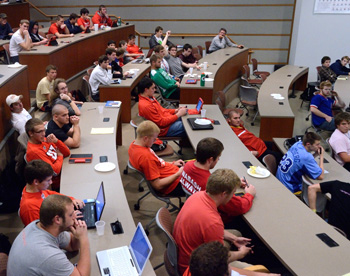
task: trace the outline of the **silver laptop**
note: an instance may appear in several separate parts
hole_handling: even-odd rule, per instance
[[[100,270],[102,276],[133,276],[133,275],[137,276],[141,275],[144,269],[153,249],[145,232],[140,222],[137,227],[131,242],[129,246],[125,246],[107,250],[97,252],[96,254]]]

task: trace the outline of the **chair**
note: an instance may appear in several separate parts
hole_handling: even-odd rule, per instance
[[[322,133],[326,132],[330,134],[331,132],[332,131],[328,131],[320,128],[316,126],[312,123],[312,118],[311,120],[311,126],[307,127],[307,130],[306,128],[305,133],[309,132],[310,129],[313,129],[315,133],[317,133],[321,138],[323,142],[327,145],[328,145],[327,141],[323,138]],[[309,120],[310,115],[312,117],[312,113],[311,113],[305,118],[306,121],[310,121]],[[326,151],[329,151],[329,148],[327,147]]]
[[[169,210],[163,207],[158,210],[156,217],[156,222],[159,228],[166,234],[167,240],[167,247],[164,253],[164,262],[167,273],[171,276],[180,276],[179,271],[178,273],[177,256],[177,245],[175,240],[172,235],[173,228],[173,224]]]
[[[211,43],[211,41],[205,41],[205,43],[206,53],[209,54],[210,53],[209,50]]]
[[[330,152],[329,153],[332,158],[335,159],[334,154],[333,148],[331,146],[329,142],[330,138],[329,136],[326,140],[326,142],[328,146]]]
[[[38,31],[39,35],[45,38],[46,36],[47,35],[43,32],[39,31],[39,33]]]
[[[193,55],[198,62],[202,57],[202,56],[198,53],[197,53],[193,54]]]
[[[247,65],[243,65],[244,74],[243,72],[244,77],[248,82],[251,85],[261,85],[263,82],[265,77],[266,80],[266,75],[261,75],[261,78],[257,78],[253,79],[250,78],[250,67]]]
[[[271,174],[275,175],[277,170],[277,166],[276,159],[272,154],[267,154],[267,155],[263,157],[263,161],[267,168],[271,173]]]
[[[87,75],[84,75],[83,77],[83,81],[85,81],[87,85],[88,89],[88,97],[90,102],[94,102],[93,98],[92,97],[92,91],[91,86],[89,82],[89,77],[91,76]]]
[[[241,107],[245,108],[247,111],[246,117],[247,116],[249,116],[249,111],[247,107],[250,106],[254,107],[256,109],[258,108],[257,103],[258,94],[258,90],[257,89],[253,87],[249,87],[241,85],[240,86],[240,93],[239,95]],[[253,126],[256,118],[259,113],[258,109],[255,115],[251,124]]]
[[[193,194],[191,193],[185,188],[181,185],[182,189],[184,192],[186,196],[186,200],[187,199]]]
[[[6,276],[7,267],[8,259],[8,255],[4,253],[0,253],[0,276]]]
[[[200,55],[203,56],[203,47],[199,45],[197,45],[199,52]]]
[[[317,74],[317,79],[318,87],[321,82],[321,77],[319,73],[319,72],[322,66],[316,66]]]
[[[261,77],[261,75],[266,75],[266,77],[270,75],[270,73],[266,71],[258,71],[258,61],[254,58],[251,59],[252,63],[253,75],[255,75],[257,77]]]
[[[325,195],[321,193],[317,193],[316,204],[316,209],[317,213],[321,213],[323,218],[324,218],[324,213],[327,202],[327,199]],[[314,184],[312,183],[311,183],[307,177],[303,176],[302,177],[302,183],[303,181],[302,188],[302,198],[305,203],[309,206],[308,195],[308,187]]]
[[[234,110],[240,114],[240,116],[242,116],[244,112],[242,109],[237,108],[233,108],[229,109],[225,108],[226,106],[225,101],[226,101],[225,97],[225,93],[222,91],[215,91],[214,94],[216,98],[216,103],[219,107],[225,118],[227,118],[230,111]]]
[[[148,181],[143,173],[135,168],[131,165],[130,161],[128,161],[128,168],[140,174],[147,185],[149,190],[144,195],[140,197],[134,207],[135,210],[139,210],[141,200],[147,196],[151,193],[157,199],[166,203],[166,207],[164,208],[168,209],[171,205],[172,209],[168,212],[172,212],[177,210],[179,211],[183,204],[181,198],[182,197],[175,197],[171,196],[163,195],[156,191],[151,184],[150,181]],[[155,217],[146,225],[145,230],[147,234],[149,228],[153,223],[156,219],[156,217]],[[179,206],[177,206],[173,203],[171,202],[170,198],[178,198],[179,202]]]
[[[87,70],[87,75],[90,76],[91,76],[91,74],[94,68],[90,68],[88,69]]]
[[[159,95],[160,96],[156,99],[159,99],[160,102],[164,108],[168,108],[172,106],[173,108],[177,108],[179,104],[180,100],[176,99],[165,98],[162,93],[162,89],[157,85],[156,86],[156,91]]]
[[[147,54],[146,58],[148,58],[152,55],[153,51],[153,48],[149,50]]]
[[[5,51],[7,63],[9,64],[11,63],[10,58],[11,57],[9,49],[9,44],[4,44],[3,47]]]

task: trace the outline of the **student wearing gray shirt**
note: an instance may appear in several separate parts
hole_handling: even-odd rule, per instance
[[[13,243],[9,256],[7,270],[7,276],[19,276],[23,275],[30,276],[44,275],[57,276],[82,275],[80,276],[90,275],[90,253],[86,222],[76,219],[76,213],[71,199],[63,195],[49,195],[43,202],[40,209],[40,220],[34,221],[21,231]],[[69,251],[75,251],[80,249],[80,258],[76,267],[68,260],[62,249]]]
[[[228,39],[226,35],[227,31],[225,28],[221,28],[218,35],[214,37],[209,48],[209,53],[211,53],[220,49],[223,49],[227,47],[233,47],[241,48],[245,47],[242,45],[238,45],[233,43]]]

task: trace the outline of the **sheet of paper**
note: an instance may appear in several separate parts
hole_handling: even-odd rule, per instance
[[[109,127],[111,128],[92,128],[91,130],[91,134],[113,134],[114,132],[114,127]]]

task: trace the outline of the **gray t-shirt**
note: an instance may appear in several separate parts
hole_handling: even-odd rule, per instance
[[[180,58],[171,56],[172,55],[168,55],[164,57],[167,61],[169,65],[171,74],[175,76],[175,77],[179,77],[185,74],[182,67],[182,61]]]
[[[19,276],[23,275],[30,276],[44,275],[57,276],[68,276],[73,273],[74,267],[72,263],[67,258],[65,254],[61,249],[67,247],[70,241],[70,233],[65,231],[65,232],[60,233],[58,237],[53,236],[45,230],[38,228],[37,224],[38,220],[35,220],[22,230],[13,243],[9,256],[7,270],[7,276]]]

